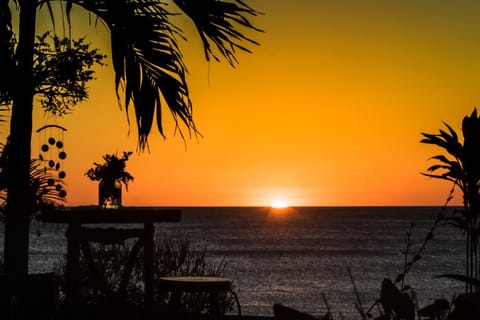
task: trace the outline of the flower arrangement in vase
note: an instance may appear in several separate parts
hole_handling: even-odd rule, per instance
[[[118,154],[107,154],[103,155],[104,163],[102,164],[94,162],[95,166],[89,169],[85,174],[91,181],[99,181],[98,197],[99,201],[99,206],[103,208],[120,208],[122,204],[122,184],[124,184],[128,192],[128,182],[133,181],[134,177],[125,170],[126,166],[126,162],[132,154],[132,152],[123,152],[123,156],[121,158],[116,155]]]

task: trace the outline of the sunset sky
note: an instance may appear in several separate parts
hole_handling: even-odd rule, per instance
[[[187,206],[220,205],[268,205],[274,201],[284,201],[295,206],[418,205],[442,205],[450,189],[449,183],[429,179],[421,175],[431,163],[428,158],[440,152],[434,147],[419,143],[422,132],[436,133],[444,120],[460,131],[461,119],[480,103],[480,1],[418,1],[298,0],[294,1],[250,0],[247,4],[264,13],[252,21],[266,32],[250,35],[262,45],[253,48],[253,54],[239,54],[240,65],[233,70],[227,63],[206,63],[198,40],[186,20],[178,19],[190,40],[182,45],[189,70],[190,91],[194,106],[194,118],[203,137],[189,139],[184,143],[178,135],[174,137],[171,122],[165,140],[155,132],[149,140],[150,152],[134,154],[126,169],[136,178],[123,195],[123,205]],[[116,100],[111,62],[108,66],[99,69],[96,82],[90,83],[90,99],[64,119],[46,119],[39,109],[35,114],[34,129],[54,122],[67,128],[64,139],[67,158],[63,164],[67,173],[68,205],[96,204],[98,186],[83,175],[103,154],[137,150],[137,138],[134,126],[129,128],[124,110],[120,110]],[[109,40],[102,26],[92,27],[74,21],[74,30],[108,55]],[[33,157],[40,148],[39,135],[34,134]],[[39,19],[39,31],[50,27],[47,19]],[[457,195],[455,203],[462,201]]]

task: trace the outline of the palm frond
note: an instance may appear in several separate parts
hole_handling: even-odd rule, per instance
[[[78,4],[99,17],[110,28],[112,47],[112,59],[115,72],[115,82],[118,96],[121,91],[124,95],[124,102],[127,112],[131,102],[134,107],[139,138],[139,148],[144,149],[147,145],[147,139],[151,130],[155,113],[157,126],[161,134],[164,135],[161,102],[163,98],[172,114],[178,129],[182,133],[182,124],[190,132],[197,132],[192,116],[191,103],[186,78],[186,69],[176,39],[180,36],[179,31],[169,20],[172,15],[164,7],[162,2],[154,0],[139,0],[133,1],[117,0],[94,1],[90,0],[71,0],[67,2]]]
[[[451,168],[452,167],[444,165],[440,165],[436,164],[438,165],[433,165],[428,168],[427,171],[432,172],[437,171],[439,169],[445,169],[447,170]]]
[[[446,150],[452,155],[457,158],[461,157],[461,153],[463,148],[461,144],[458,140],[458,138],[457,134],[451,135],[443,130],[439,130],[440,134],[440,135],[444,140],[446,144]]]
[[[37,159],[32,159],[30,165],[30,186],[33,197],[35,202],[38,206],[42,206],[44,204],[54,204],[62,203],[66,200],[66,195],[65,186],[62,180],[56,178],[47,171],[45,169],[41,161]]]
[[[37,3],[38,10],[39,9],[40,9],[44,6],[46,6],[49,13],[50,19],[54,28],[55,28],[55,17],[52,6],[52,3],[53,2],[45,0],[47,1],[41,1]]]
[[[437,160],[443,163],[447,164],[451,164],[452,161],[447,158],[446,156],[442,155],[436,155],[438,156],[434,156],[429,159],[433,160]]]
[[[455,280],[474,285],[476,287],[480,287],[480,280],[475,278],[474,278],[459,274],[443,274],[435,276],[435,278],[445,278]]]
[[[458,141],[458,136],[454,129],[447,123],[445,122],[442,123],[448,128],[450,134],[454,140]]]
[[[446,150],[448,153],[457,158],[461,157],[463,148],[461,144],[458,139],[458,136],[451,127],[447,125],[450,132],[450,134],[440,129],[438,134],[433,134],[421,133],[425,138],[420,141],[421,143],[430,144],[436,145]]]
[[[205,55],[208,61],[211,57],[218,61],[219,59],[212,50],[210,42],[213,43],[222,56],[233,66],[238,63],[236,56],[236,49],[247,52],[252,52],[243,43],[258,45],[259,44],[238,29],[243,28],[247,31],[253,30],[258,32],[263,30],[258,29],[249,21],[248,16],[257,16],[259,13],[240,0],[234,0],[230,2],[214,0],[173,0],[176,5],[187,15],[192,19],[198,31],[203,43]]]
[[[52,206],[62,204],[66,199],[67,192],[66,194],[64,182],[50,173],[50,170],[45,169],[42,162],[38,159],[32,159],[30,162],[30,193],[34,206],[32,214],[36,211],[48,206]],[[8,174],[9,160],[9,152],[10,144],[8,139],[6,144],[0,143],[0,198],[2,201],[1,206],[5,205],[7,199],[6,195],[8,191],[8,182],[10,178]],[[0,216],[0,220],[4,217]]]
[[[429,144],[433,144],[443,148],[447,147],[446,146],[446,142],[440,135],[436,134],[432,134],[422,133],[422,135],[426,138],[419,141],[422,143]]]
[[[453,179],[447,176],[442,175],[438,175],[425,173],[422,172],[421,174],[427,177],[439,179],[444,180],[446,180],[454,183],[457,184],[457,180],[455,179]]]

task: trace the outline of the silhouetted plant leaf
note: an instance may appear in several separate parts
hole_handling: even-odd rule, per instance
[[[395,280],[395,283],[397,283],[403,280],[404,278],[404,274],[401,274],[397,275],[397,276]]]
[[[32,206],[30,214],[34,214],[47,207],[62,204],[65,200],[66,195],[60,194],[56,188],[56,185],[64,186],[63,182],[50,174],[51,171],[44,168],[42,161],[33,158],[30,162],[30,180],[29,191],[32,202]],[[6,194],[8,191],[9,168],[10,138],[7,138],[7,144],[0,144],[0,199],[5,202],[1,205],[5,205],[7,199]],[[0,220],[3,218],[0,214]]]
[[[471,284],[477,287],[480,287],[480,280],[476,279],[472,277],[467,276],[458,274],[443,274],[435,276],[437,278],[446,278],[459,281],[466,283]]]
[[[214,44],[223,57],[233,66],[238,62],[235,56],[235,50],[239,49],[243,51],[250,52],[248,48],[239,43],[245,42],[258,45],[258,43],[242,34],[235,29],[236,24],[258,31],[262,31],[253,26],[248,20],[247,16],[255,16],[259,14],[242,1],[235,0],[231,2],[211,0],[173,0],[193,21],[200,35],[204,48],[207,61],[212,57],[218,61],[219,59],[213,52],[210,45],[210,41]]]
[[[421,173],[422,175],[433,178],[437,178],[438,179],[450,181],[454,183],[457,183],[456,179],[454,179],[444,175],[437,175],[431,174]]]
[[[450,162],[450,161],[446,156],[442,155],[437,155],[430,158],[431,159],[438,160],[444,163],[449,164]]]
[[[386,315],[390,318],[390,317],[394,312],[399,319],[412,320],[415,318],[415,307],[408,294],[406,293],[401,293],[399,289],[394,285],[390,279],[386,278],[382,281],[381,298],[381,302]]]
[[[422,308],[418,311],[418,315],[421,317],[427,317],[430,319],[443,319],[442,315],[449,310],[450,304],[447,300],[443,299],[437,299],[433,303]]]
[[[162,100],[170,112],[175,123],[175,131],[184,137],[182,127],[190,134],[198,134],[192,115],[192,104],[186,77],[187,70],[178,43],[178,39],[186,39],[183,35],[182,30],[173,24],[172,18],[175,14],[168,11],[168,7],[164,1],[151,0],[133,1],[110,1],[66,0],[70,11],[72,2],[91,12],[109,27],[111,34],[112,61],[115,74],[115,85],[118,97],[123,94],[122,101],[125,105],[128,116],[130,102],[135,110],[135,123],[137,127],[139,148],[143,150],[148,147],[147,140],[155,119],[160,134],[164,136]],[[175,4],[192,20],[196,27],[204,48],[207,60],[211,57],[218,59],[211,51],[210,40],[232,66],[236,63],[236,49],[249,52],[251,51],[241,43],[258,44],[240,31],[261,31],[248,21],[247,16],[254,16],[258,13],[241,1],[191,0],[174,0]]]

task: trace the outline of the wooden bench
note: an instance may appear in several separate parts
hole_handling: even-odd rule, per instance
[[[187,292],[206,292],[209,296],[209,317],[213,320],[219,320],[223,318],[225,311],[225,305],[226,293],[232,289],[232,282],[230,279],[221,277],[162,277],[159,281],[159,289],[167,291],[171,293],[169,303],[169,315],[171,319],[177,319],[181,318],[180,309],[182,293]]]

